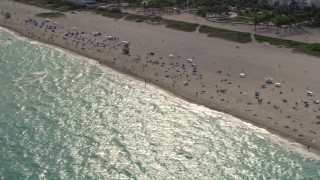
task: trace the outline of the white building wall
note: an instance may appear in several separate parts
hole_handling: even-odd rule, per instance
[[[312,0],[305,0],[305,6],[311,6]]]

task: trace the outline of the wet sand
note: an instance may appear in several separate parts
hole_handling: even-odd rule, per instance
[[[39,18],[34,15],[48,10],[4,0],[0,2],[0,12],[12,12],[12,18],[6,22],[1,16],[0,25],[27,37],[64,48],[93,59],[97,60],[100,64],[109,66],[119,71],[141,79],[146,82],[154,84],[176,95],[188,100],[232,115],[287,138],[310,147],[310,152],[320,150],[320,124],[316,124],[320,121],[320,105],[312,102],[320,98],[320,78],[319,74],[320,64],[319,58],[291,52],[291,49],[281,48],[255,42],[244,44],[226,41],[221,39],[209,38],[197,32],[190,33],[173,30],[160,25],[152,25],[108,18],[88,12],[67,13],[65,18],[52,19],[44,23],[45,18]],[[130,55],[122,54],[122,41],[130,41]],[[273,84],[266,84],[265,79],[269,76],[273,77],[275,82],[281,83],[281,87],[277,87]],[[116,41],[106,40],[106,36],[115,36],[121,39]],[[307,90],[313,91],[314,96],[307,96]],[[94,36],[94,31],[99,31],[102,35]],[[309,102],[309,107],[304,107],[304,101]],[[197,72],[193,73],[193,66],[197,66]],[[247,74],[244,78],[240,78],[240,73]],[[259,91],[259,97],[256,97],[255,93]],[[193,59],[191,64],[187,59]],[[302,34],[299,38],[306,36]],[[260,87],[265,84],[265,88]]]

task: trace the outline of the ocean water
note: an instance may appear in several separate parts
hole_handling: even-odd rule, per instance
[[[297,144],[291,143],[268,132],[225,114],[213,111],[203,107],[186,102],[154,87],[120,74],[108,68],[101,67],[93,61],[44,45],[17,37],[1,28],[0,30],[0,179],[161,179],[320,179],[320,162],[318,157],[305,151]]]

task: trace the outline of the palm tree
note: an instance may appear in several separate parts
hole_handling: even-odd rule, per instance
[[[320,10],[319,12],[315,14],[314,19],[315,23],[320,24]]]
[[[256,27],[259,23],[259,19],[257,15],[255,15],[254,18],[255,31],[256,31]]]
[[[274,24],[276,25],[277,29],[277,35],[279,32],[279,27],[280,29],[283,22],[282,23],[282,19],[281,16],[277,16],[274,20]],[[281,33],[281,28],[280,30]]]

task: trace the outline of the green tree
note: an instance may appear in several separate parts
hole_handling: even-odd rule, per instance
[[[313,18],[314,18],[315,23],[320,24],[320,11],[318,12],[317,12]]]

